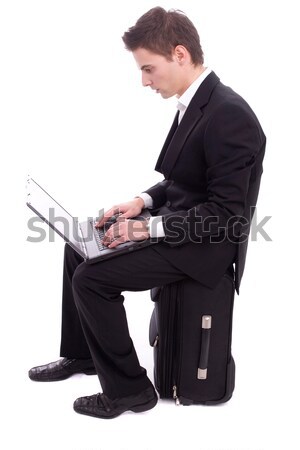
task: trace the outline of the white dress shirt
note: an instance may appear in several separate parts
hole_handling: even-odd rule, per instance
[[[199,87],[206,77],[211,73],[211,69],[207,68],[201,74],[188,88],[178,99],[177,109],[179,110],[178,125],[179,125],[183,117],[188,106]],[[164,237],[165,233],[163,227],[162,216],[154,216],[149,219],[149,229],[150,237]],[[145,193],[141,193],[138,197],[142,198],[145,204],[145,208],[149,209],[153,208],[153,199],[149,194]]]
[[[206,77],[211,73],[211,69],[207,68],[201,74],[188,88],[178,99],[177,110],[178,108],[179,112],[178,125],[181,121],[188,106],[196,92]]]

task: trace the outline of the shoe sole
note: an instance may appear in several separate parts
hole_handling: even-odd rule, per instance
[[[97,373],[95,369],[87,369],[89,370],[85,370],[77,373],[83,373],[87,375],[97,375]]]
[[[104,419],[111,419],[115,418],[119,416],[125,412],[130,411],[137,413],[145,412],[155,407],[159,398],[156,397],[154,398],[148,402],[143,404],[137,405],[127,409],[119,411],[112,415],[98,415],[84,411],[79,409],[75,409],[74,405],[73,407],[74,411],[80,414],[87,415],[91,417],[99,418]]]
[[[151,409],[156,406],[158,400],[156,396],[155,398],[154,398],[150,401],[146,403],[130,408],[130,412],[131,411],[135,413],[144,412]]]
[[[79,372],[75,372],[70,374],[65,374],[67,375],[57,378],[38,378],[30,377],[30,374],[29,377],[32,381],[45,382],[49,382],[62,381],[69,378],[74,375],[79,374],[93,375],[97,375],[97,372],[94,370],[96,369],[86,369],[88,370],[83,370]]]

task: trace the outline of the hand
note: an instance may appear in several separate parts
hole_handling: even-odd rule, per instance
[[[138,216],[141,212],[145,205],[143,199],[138,197],[129,202],[124,203],[114,206],[104,213],[104,216],[94,225],[97,227],[103,227],[106,222],[113,216],[118,215],[118,218],[123,218],[127,219]]]
[[[111,226],[105,234],[103,241],[102,241],[104,245],[111,249],[117,247],[118,245],[127,241],[138,241],[148,239],[150,236],[147,226],[147,222],[144,220],[131,220],[127,219],[122,216],[119,216],[116,223]]]

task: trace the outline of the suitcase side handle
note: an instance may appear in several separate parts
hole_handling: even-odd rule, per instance
[[[201,380],[207,379],[207,372],[209,352],[210,342],[211,329],[212,321],[212,315],[202,315],[201,334],[201,346],[198,365],[197,378]]]

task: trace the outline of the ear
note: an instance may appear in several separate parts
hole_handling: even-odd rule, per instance
[[[174,59],[180,64],[182,64],[186,62],[188,58],[189,54],[189,53],[186,48],[182,45],[177,45],[174,50]]]

